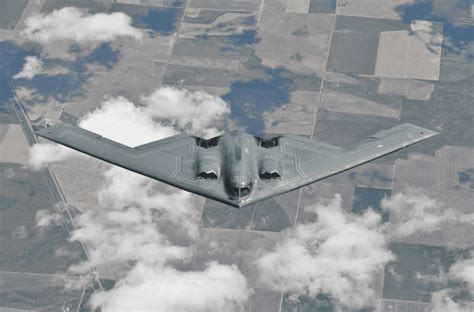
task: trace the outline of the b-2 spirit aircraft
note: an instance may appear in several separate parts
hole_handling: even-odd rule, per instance
[[[210,139],[205,139],[185,134],[181,134],[135,147],[130,147],[108,139],[89,131],[69,124],[63,123],[40,130],[35,134],[105,161],[193,193],[239,208],[288,192],[357,166],[438,134],[433,131],[407,123],[379,132],[363,142],[350,149],[345,149],[297,135],[284,134],[264,139],[241,131],[231,131]]]

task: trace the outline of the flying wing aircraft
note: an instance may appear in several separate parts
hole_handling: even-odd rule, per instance
[[[257,137],[244,132],[232,131],[210,139],[204,139],[186,134],[181,134],[132,148],[70,124],[63,123],[40,130],[35,134],[116,165],[185,190],[239,208],[285,193],[349,169],[438,134],[433,131],[407,123],[377,133],[351,149],[345,149],[297,135],[285,134],[267,138]]]

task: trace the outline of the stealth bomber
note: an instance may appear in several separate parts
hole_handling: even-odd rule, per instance
[[[263,138],[239,131],[231,131],[210,139],[206,139],[186,134],[181,134],[135,147],[130,147],[108,139],[97,134],[69,124],[63,123],[40,130],[35,134],[105,161],[193,193],[239,208],[288,192],[339,173],[438,134],[428,129],[406,123],[377,133],[351,148],[342,148],[293,134],[284,134]]]

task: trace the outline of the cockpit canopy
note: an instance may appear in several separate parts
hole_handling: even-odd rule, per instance
[[[252,183],[250,182],[249,184],[243,187],[239,188],[231,186],[228,187],[228,190],[229,194],[235,197],[241,198],[249,195],[252,189]]]

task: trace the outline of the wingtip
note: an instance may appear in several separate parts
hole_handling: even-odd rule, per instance
[[[426,134],[427,136],[428,137],[432,137],[440,134],[440,133],[435,131],[429,130],[430,131]]]
[[[425,128],[421,128],[420,126],[421,129],[419,133],[423,138],[429,138],[438,135],[439,133],[435,131]]]
[[[427,138],[438,135],[439,133],[430,129],[415,125],[416,124],[406,123],[405,125],[411,128],[413,132],[414,132],[418,135],[424,138]]]

